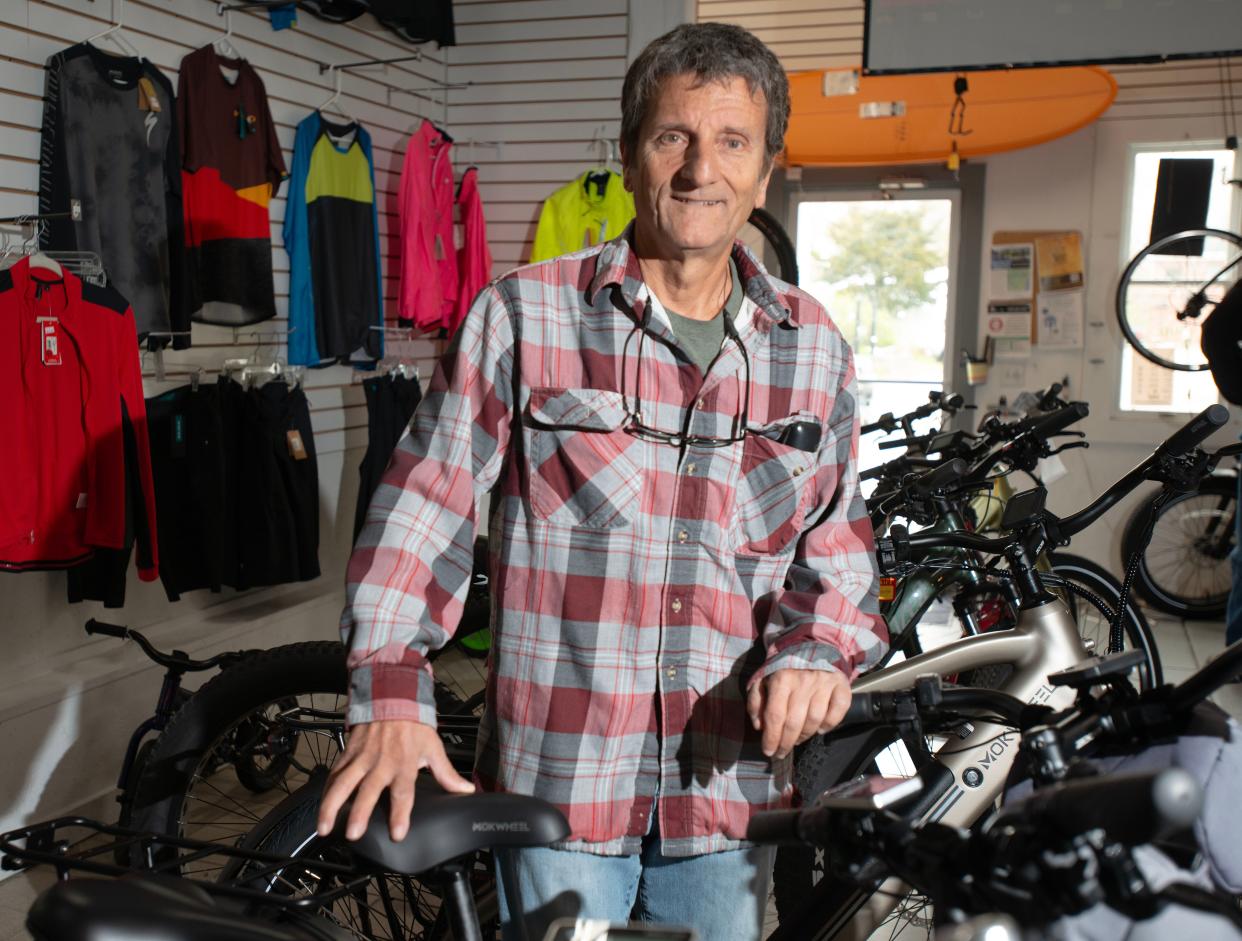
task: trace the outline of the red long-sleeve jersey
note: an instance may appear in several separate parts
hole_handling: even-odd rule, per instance
[[[158,576],[154,492],[134,316],[128,302],[115,290],[85,283],[68,271],[58,276],[25,260],[0,273],[0,403],[0,438],[10,450],[0,465],[0,571],[69,567],[89,557],[95,548],[121,548],[127,543],[126,474],[137,473],[143,500],[130,509],[139,577],[151,581]],[[132,434],[137,466],[126,467],[125,426]]]

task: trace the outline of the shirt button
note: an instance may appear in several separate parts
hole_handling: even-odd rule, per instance
[[[676,679],[676,666],[667,668],[666,674],[669,679]]]
[[[679,543],[684,543],[688,540],[689,536],[689,532],[683,529],[678,531],[677,535],[677,539]]]
[[[671,603],[671,608],[674,613],[679,613],[682,609],[682,603],[680,599],[674,598]]]
[[[706,406],[705,398],[700,397],[697,404],[700,410],[705,410]]]
[[[792,473],[794,476],[798,476],[802,474],[804,470],[804,468],[800,466],[793,467]]]
[[[687,475],[693,475],[695,472],[697,466],[694,462],[686,464],[685,471]]]

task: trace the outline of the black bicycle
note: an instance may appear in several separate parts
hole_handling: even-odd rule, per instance
[[[250,651],[229,651],[204,659],[192,659],[184,651],[176,650],[166,653],[156,648],[141,632],[90,618],[83,627],[87,635],[101,635],[134,641],[149,659],[165,669],[154,713],[139,723],[128,740],[117,782],[119,810],[118,821],[121,826],[127,826],[130,821],[137,783],[146,768],[159,735],[165,731],[177,711],[194,695],[182,686],[182,679],[186,673],[204,672],[218,668],[226,670],[250,655]]]

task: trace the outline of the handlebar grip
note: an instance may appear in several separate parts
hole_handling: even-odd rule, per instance
[[[922,495],[927,495],[958,480],[967,472],[968,468],[966,461],[961,458],[954,458],[923,474],[910,483],[911,490]]]
[[[1214,404],[1207,408],[1171,436],[1156,449],[1157,454],[1174,456],[1187,453],[1228,422],[1230,415],[1229,411],[1224,405]]]
[[[878,705],[873,694],[862,692],[853,692],[850,704],[844,716],[838,724],[837,728],[848,726],[873,722],[878,716]]]
[[[799,826],[800,810],[782,810],[762,812],[751,818],[747,826],[746,839],[761,844],[800,844],[804,842],[800,835]]]
[[[1072,402],[1064,407],[1046,414],[1023,420],[1019,425],[1022,432],[1034,434],[1041,437],[1048,437],[1058,433],[1073,424],[1087,417],[1089,413],[1089,408],[1086,402]]]
[[[860,428],[860,435],[866,435],[882,430],[890,430],[895,429],[897,425],[897,421],[892,412],[886,412],[879,419],[871,423],[863,424]]]
[[[880,442],[877,446],[877,450],[884,450],[913,445],[923,444],[930,440],[930,435],[896,439]]]
[[[1203,791],[1195,778],[1183,768],[1171,767],[1160,771],[1097,777],[1072,781],[1042,789],[1027,799],[1010,806],[1002,813],[1001,820],[1023,819],[1025,825],[1039,828],[1049,827],[1069,837],[1101,827],[1111,839],[1129,845],[1139,845],[1190,826],[1198,816],[1203,806]]]
[[[118,638],[124,639],[128,637],[129,632],[127,628],[110,624],[91,618],[85,623],[85,631],[88,635],[101,634]]]

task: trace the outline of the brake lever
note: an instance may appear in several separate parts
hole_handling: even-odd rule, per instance
[[[1212,458],[1217,462],[1223,458],[1236,456],[1242,453],[1242,441],[1219,449],[1212,454]]]
[[[1050,457],[1058,454],[1064,451],[1076,448],[1089,448],[1091,443],[1084,441],[1079,441],[1075,442],[1069,442],[1054,449],[1048,450],[1046,457]]]

